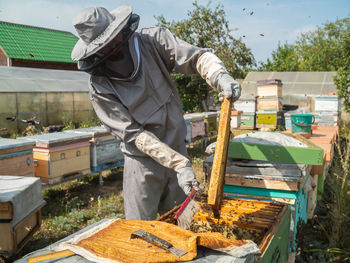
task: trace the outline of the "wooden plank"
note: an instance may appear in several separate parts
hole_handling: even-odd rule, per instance
[[[312,191],[308,192],[307,210],[307,217],[308,219],[312,219],[317,203],[318,182],[318,174],[312,176],[314,183],[315,181],[316,186]]]
[[[224,178],[226,167],[227,156],[230,134],[230,120],[232,104],[232,100],[224,97],[221,107],[220,116],[216,146],[214,157],[213,165],[211,173],[211,178],[208,193],[208,204],[213,206],[214,211],[219,211],[223,194]]]
[[[275,202],[289,204],[294,205],[295,203],[295,199],[284,198],[280,198],[263,196],[253,195],[249,194],[233,193],[225,192],[224,190],[224,196],[227,197],[235,198],[250,199],[256,200],[263,201],[269,200]]]
[[[284,181],[276,180],[260,179],[256,179],[250,178],[245,175],[235,174],[226,174],[225,179],[225,184],[231,185],[242,186],[252,187],[263,188],[274,189],[281,190],[296,191],[300,190],[301,185],[302,185],[300,181]]]
[[[278,218],[273,226],[273,228],[270,233],[266,234],[271,236],[269,242],[265,242],[265,246],[264,248],[259,245],[259,247],[262,252],[260,263],[281,262],[286,262],[288,258],[289,250],[289,234],[290,218],[291,218],[290,214],[290,210],[286,205],[283,211]]]

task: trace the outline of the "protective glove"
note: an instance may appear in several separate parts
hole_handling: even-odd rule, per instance
[[[231,98],[232,96],[232,102],[234,102],[239,99],[239,98],[241,95],[241,85],[228,74],[223,74],[218,80],[218,85],[217,89],[220,91],[219,96],[219,100],[222,101],[224,96],[227,98]]]
[[[196,180],[194,171],[193,170],[191,166],[186,166],[188,167],[184,167],[177,169],[177,176],[179,185],[184,191],[187,196],[190,193],[191,191],[193,187],[196,191],[200,191],[199,182]]]
[[[197,190],[200,190],[198,181],[197,181],[189,160],[184,156],[171,148],[166,144],[162,142],[152,133],[148,131],[143,131],[136,137],[135,144],[138,149],[149,156],[154,160],[160,164],[166,167],[174,170],[177,174],[179,185],[184,191],[187,196],[193,187]]]

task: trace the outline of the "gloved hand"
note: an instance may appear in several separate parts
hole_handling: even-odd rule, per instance
[[[177,176],[179,185],[184,191],[187,196],[190,193],[191,191],[193,187],[196,191],[200,191],[199,182],[196,180],[194,171],[193,170],[191,166],[187,166],[182,168],[177,169]]]
[[[241,85],[228,74],[223,74],[221,78],[218,81],[218,87],[217,87],[220,92],[219,95],[219,100],[222,101],[224,96],[227,98],[231,98],[232,96],[232,102],[234,102],[239,99],[239,98],[241,95]]]

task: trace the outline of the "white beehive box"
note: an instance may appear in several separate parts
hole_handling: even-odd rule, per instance
[[[247,112],[251,113],[256,111],[256,100],[255,98],[249,99],[249,98],[247,99],[240,99],[235,102],[234,103],[233,105],[236,110],[238,111]]]
[[[341,104],[339,99],[337,95],[322,95],[320,96],[312,96],[311,109],[314,112],[337,112],[341,110]]]

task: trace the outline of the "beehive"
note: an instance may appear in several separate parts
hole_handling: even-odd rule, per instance
[[[22,138],[28,141],[35,142],[35,146],[33,150],[33,156],[35,164],[34,167],[35,175],[41,178],[42,182],[52,184],[62,181],[65,177],[73,175],[86,175],[90,173],[90,145],[89,141],[91,136],[87,134],[79,134],[60,132],[47,134],[23,137]]]
[[[41,222],[41,208],[46,204],[42,197],[40,179],[34,177],[12,176],[0,176],[0,255],[10,256],[16,253],[28,242],[30,238],[40,226]]]
[[[109,132],[108,133],[107,128],[101,126],[99,127],[84,128],[64,131],[66,132],[80,134],[87,134],[91,136],[90,143],[90,167],[92,172],[98,172],[103,170],[110,169],[114,167],[122,165],[124,162],[124,156],[120,148],[120,140],[119,140]]]
[[[186,141],[190,143],[196,140],[205,136],[205,129],[204,118],[202,114],[200,113],[188,113],[190,114],[185,114],[184,117],[186,124],[187,128],[187,132]]]
[[[207,136],[215,135],[217,132],[217,121],[218,113],[216,112],[203,112],[205,127],[205,132]]]
[[[0,138],[0,174],[3,175],[28,176],[34,176],[33,153],[34,142],[30,142],[22,140]]]
[[[242,111],[243,113],[247,112],[251,113],[256,111],[256,99],[254,98],[246,98],[244,99],[240,99],[234,102],[234,108],[238,111]]]
[[[241,120],[240,129],[255,129],[256,127],[256,116],[255,112],[243,112],[241,116]]]
[[[290,211],[286,205],[260,201],[233,198],[225,197],[219,211],[220,217],[216,219],[211,211],[211,207],[207,205],[205,197],[202,197],[195,202],[199,205],[200,209],[195,215],[191,227],[191,231],[202,233],[219,232],[225,237],[236,240],[248,239],[254,241],[258,246],[261,252],[261,257],[259,262],[274,262],[275,258],[274,251],[279,250],[281,262],[288,259]],[[176,223],[173,218],[179,206],[159,218],[158,220],[171,223]]]
[[[280,97],[258,97],[257,100],[257,111],[271,110],[275,110],[278,111],[282,110],[283,105],[282,102],[282,98]]]
[[[241,116],[243,112],[241,111],[233,110],[231,111],[231,115],[230,128],[232,129],[239,128],[241,124]]]
[[[256,112],[256,127],[261,129],[262,128],[275,129],[279,129],[283,127],[284,126],[283,117],[283,113],[280,111],[260,111]]]

